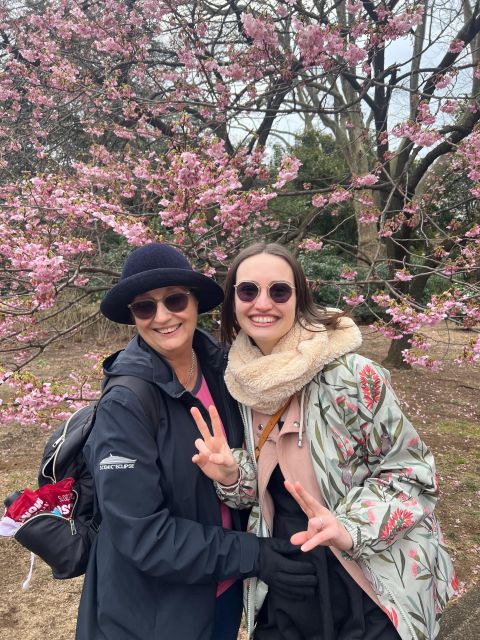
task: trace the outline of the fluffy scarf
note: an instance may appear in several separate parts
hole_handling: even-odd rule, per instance
[[[288,333],[282,337],[269,355],[264,355],[242,330],[241,330],[230,348],[228,364],[225,375],[225,382],[230,393],[237,401],[262,413],[271,415],[275,413],[289,397],[303,388],[327,364],[336,358],[355,350],[361,345],[362,339],[360,331],[351,319],[341,316],[335,329],[315,327],[315,331],[310,331],[296,323]]]

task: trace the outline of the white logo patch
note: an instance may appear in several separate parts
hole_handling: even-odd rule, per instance
[[[112,453],[101,461],[100,460],[99,466],[100,470],[119,469],[123,469],[134,468],[136,461],[135,459],[130,459],[125,457],[113,455]]]

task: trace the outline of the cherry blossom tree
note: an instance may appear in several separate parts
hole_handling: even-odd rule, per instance
[[[116,278],[122,257],[133,247],[156,239],[177,244],[209,274],[222,278],[231,256],[244,244],[259,236],[287,243],[295,250],[318,251],[330,240],[314,236],[315,221],[344,202],[352,202],[358,233],[358,246],[342,247],[368,270],[357,291],[345,296],[347,305],[362,303],[365,286],[379,285],[375,299],[387,315],[377,324],[392,340],[389,362],[441,366],[429,356],[422,328],[449,318],[474,328],[480,317],[478,294],[480,165],[478,107],[479,3],[406,2],[266,0],[262,2],[163,0],[107,0],[97,3],[63,0],[25,1],[3,0],[0,4],[0,347],[6,364],[2,379],[17,388],[19,401],[4,406],[3,419],[32,420],[65,398],[79,398],[78,390],[50,386],[28,375],[28,364],[50,345],[98,319],[98,299]],[[348,170],[336,185],[292,187],[300,166],[285,130],[302,127],[322,127],[333,134]],[[275,200],[311,197],[311,206],[285,221],[275,214]],[[271,169],[269,148],[283,140],[285,152],[275,172]],[[425,285],[433,276],[445,282],[440,294],[425,301]],[[480,342],[475,333],[464,354],[465,361],[479,361]],[[343,282],[351,286],[353,270],[346,268]],[[389,278],[378,276],[387,264]],[[84,386],[83,398],[92,392]]]

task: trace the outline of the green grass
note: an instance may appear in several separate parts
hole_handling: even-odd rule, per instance
[[[18,489],[22,489],[28,487],[34,489],[37,487],[37,471],[38,470],[34,469],[30,471],[23,470],[21,471],[8,471],[8,485],[6,488],[7,492],[10,493]]]
[[[445,433],[480,438],[480,424],[477,422],[473,422],[462,420],[455,420],[445,420],[439,423],[437,428],[439,433]]]
[[[480,488],[480,482],[478,478],[479,477],[468,477],[464,480],[463,484],[467,490],[476,491]]]

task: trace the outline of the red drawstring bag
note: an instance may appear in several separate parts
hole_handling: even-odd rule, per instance
[[[35,490],[26,488],[22,493],[7,509],[5,515],[6,516],[17,522],[24,522],[33,516],[41,512],[52,512],[56,507],[62,516],[69,518],[71,514],[73,502],[73,494],[72,490],[74,482],[74,478],[68,477],[54,484],[47,484]]]

